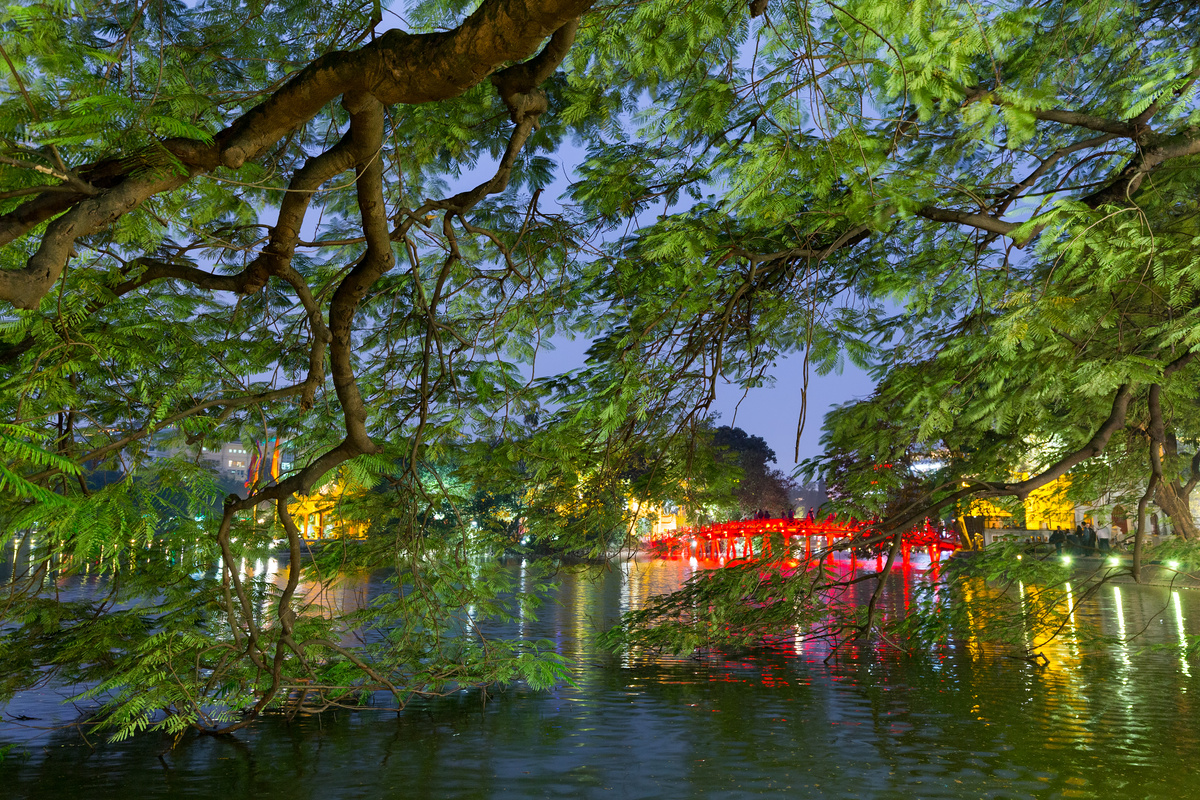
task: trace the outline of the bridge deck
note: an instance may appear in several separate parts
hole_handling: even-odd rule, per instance
[[[662,536],[654,537],[648,541],[652,548],[667,556],[691,555],[703,558],[745,558],[763,549],[770,550],[770,540],[782,537],[790,550],[793,539],[803,539],[806,556],[812,556],[813,539],[823,540],[826,550],[838,545],[852,553],[860,548],[853,543],[856,539],[869,539],[873,532],[870,525],[856,520],[838,521],[831,516],[824,520],[804,519],[800,520],[770,519],[739,521],[683,528]],[[928,521],[902,535],[903,558],[906,563],[913,548],[929,549],[931,558],[939,559],[941,552],[959,550],[960,544],[957,534],[934,526]],[[874,543],[871,554],[878,555],[886,548],[886,543]]]

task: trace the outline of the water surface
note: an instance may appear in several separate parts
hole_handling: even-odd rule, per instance
[[[1183,798],[1200,797],[1200,726],[1193,711],[1199,665],[1186,662],[1175,652],[1145,652],[1128,644],[1088,653],[1066,641],[1047,648],[1048,668],[991,654],[967,642],[912,658],[888,649],[849,652],[833,660],[822,644],[801,645],[741,655],[631,661],[595,651],[589,635],[650,594],[675,587],[692,567],[681,561],[634,561],[612,568],[561,574],[554,602],[502,632],[552,640],[561,652],[576,659],[575,684],[540,693],[516,686],[484,702],[475,691],[395,711],[328,714],[294,720],[267,719],[233,738],[144,736],[129,743],[87,745],[73,729],[41,730],[70,715],[52,691],[20,698],[6,709],[0,739],[18,746],[0,766],[0,796],[16,798],[393,798],[750,798]],[[1200,595],[1157,587],[1108,586],[1077,614],[1115,633],[1146,629],[1147,641],[1169,643],[1200,631]],[[901,603],[906,589],[897,583],[892,602]],[[14,722],[16,713],[43,719]]]

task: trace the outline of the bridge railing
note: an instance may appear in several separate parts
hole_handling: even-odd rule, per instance
[[[827,548],[836,540],[868,538],[874,533],[871,524],[855,520],[838,520],[832,515],[825,519],[766,519],[735,521],[682,528],[667,535],[652,538],[649,543],[657,550],[671,554],[680,554],[685,550],[729,558],[751,555],[755,546],[753,540],[761,537],[765,547],[772,536],[781,536],[786,540],[794,538],[804,539],[806,554],[812,554],[812,538],[825,539]],[[961,545],[956,532],[944,530],[927,521],[902,535],[905,560],[912,548],[930,549],[937,553],[957,550]],[[740,554],[734,542],[742,542]]]

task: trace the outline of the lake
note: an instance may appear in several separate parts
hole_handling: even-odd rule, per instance
[[[649,595],[673,589],[694,568],[689,562],[636,559],[607,568],[588,568],[560,573],[554,598],[538,615],[493,632],[550,640],[576,663],[573,684],[538,693],[519,686],[496,692],[486,704],[477,691],[410,705],[401,715],[393,711],[340,712],[295,719],[268,718],[231,738],[186,735],[177,742],[156,734],[121,743],[85,742],[74,728],[46,730],[75,715],[54,690],[22,695],[4,710],[0,741],[16,745],[0,765],[0,797],[9,798],[348,798],[1053,798],[1200,798],[1200,719],[1190,706],[1200,696],[1199,667],[1172,651],[1147,652],[1139,643],[1085,651],[1068,639],[1047,647],[1048,667],[998,655],[967,641],[910,657],[887,647],[850,649],[831,660],[824,644],[798,644],[734,656],[629,659],[597,651],[589,637]],[[1112,584],[1076,613],[1113,634],[1144,632],[1142,643],[1173,643],[1200,630],[1200,592]],[[925,574],[916,569],[892,581],[893,602]]]

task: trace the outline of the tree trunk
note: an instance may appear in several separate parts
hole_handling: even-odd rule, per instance
[[[1168,516],[1171,520],[1174,531],[1186,540],[1192,541],[1200,539],[1200,532],[1192,515],[1190,507],[1188,493],[1184,493],[1177,481],[1168,482],[1164,481],[1157,486],[1155,493],[1155,502]]]

